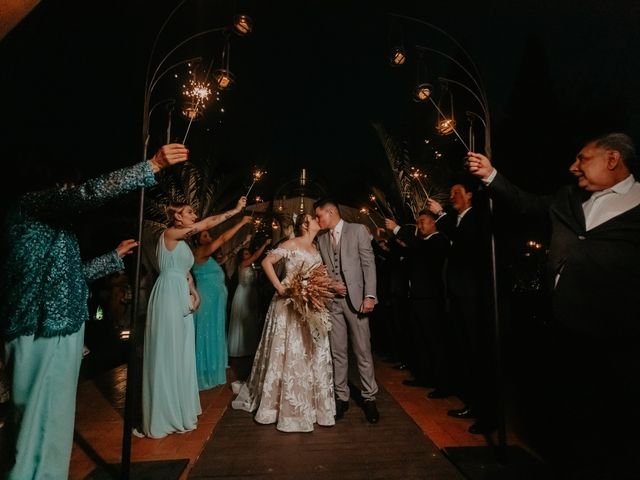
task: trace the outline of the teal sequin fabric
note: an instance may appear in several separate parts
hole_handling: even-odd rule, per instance
[[[73,187],[52,189],[24,194],[7,213],[4,235],[8,249],[1,275],[2,302],[0,308],[0,322],[5,342],[20,336],[29,335],[48,337],[68,335],[77,331],[88,318],[88,282],[123,268],[123,262],[114,251],[86,262],[82,261],[77,238],[67,225],[76,214],[98,207],[115,198],[138,188],[155,185],[155,178],[149,163],[145,161],[133,166],[121,169]]]

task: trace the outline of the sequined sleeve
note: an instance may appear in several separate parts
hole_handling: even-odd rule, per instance
[[[124,263],[115,250],[85,262],[83,266],[85,276],[87,283],[89,283],[116,271],[124,269]]]
[[[147,160],[132,166],[115,171],[87,181],[79,185],[66,188],[54,188],[37,192],[31,192],[22,197],[20,205],[23,214],[27,214],[39,218],[48,218],[83,212],[100,206],[112,199],[141,187],[153,186],[156,182],[153,172]]]

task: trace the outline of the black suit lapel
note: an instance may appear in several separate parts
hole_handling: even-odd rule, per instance
[[[582,204],[588,197],[588,193],[574,187],[567,189],[566,194],[553,204],[551,208],[558,220],[565,224],[572,230],[576,232],[585,232],[586,226]]]

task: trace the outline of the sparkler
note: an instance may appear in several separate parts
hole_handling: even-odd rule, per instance
[[[370,215],[369,212],[370,211],[366,208],[364,207],[360,209],[360,213],[367,215],[367,216],[371,221],[376,228],[380,228]]]
[[[256,169],[253,173],[253,180],[245,196],[248,197],[248,196],[252,189],[255,183],[261,179],[264,174],[266,174],[266,171],[263,171],[259,169]]]
[[[193,107],[189,109],[189,123],[182,143],[185,144],[193,120],[198,116],[198,112],[200,105],[204,106],[209,97],[211,90],[208,83],[201,82],[191,79],[189,82],[189,87],[185,87],[183,94],[192,99]]]
[[[413,166],[410,176],[415,179],[422,189],[426,197],[426,199],[427,203],[430,199],[430,197],[425,187],[422,182],[421,178],[426,176],[425,175],[425,174],[420,171],[419,169],[415,169]]]
[[[455,123],[451,120],[446,120],[444,126],[449,132],[449,129],[455,133],[458,138],[466,149],[470,152],[470,149],[464,141],[458,132],[455,127]],[[446,119],[447,118],[430,95],[429,100],[434,106],[438,112],[442,117]]]
[[[388,205],[385,205],[385,208],[383,209],[378,202],[376,196],[372,194],[369,198],[371,202],[373,202],[376,206],[382,215],[387,215],[388,213],[389,218],[394,218],[394,215],[391,209]]]

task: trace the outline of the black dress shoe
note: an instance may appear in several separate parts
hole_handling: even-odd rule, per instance
[[[334,417],[336,421],[339,420],[344,417],[344,415],[349,408],[349,402],[338,399],[336,399],[336,412],[335,417]]]
[[[465,407],[461,409],[455,409],[447,411],[447,415],[452,417],[464,419],[468,419],[475,418],[475,416],[471,409],[467,407]]]
[[[497,429],[493,424],[478,421],[471,425],[468,429],[469,433],[476,434],[489,434]]]
[[[374,424],[379,421],[379,413],[376,406],[376,402],[373,400],[363,401],[363,408],[366,418],[368,422]]]
[[[442,399],[447,398],[451,395],[450,394],[449,392],[443,389],[439,389],[437,388],[427,394],[427,397],[431,399]]]

